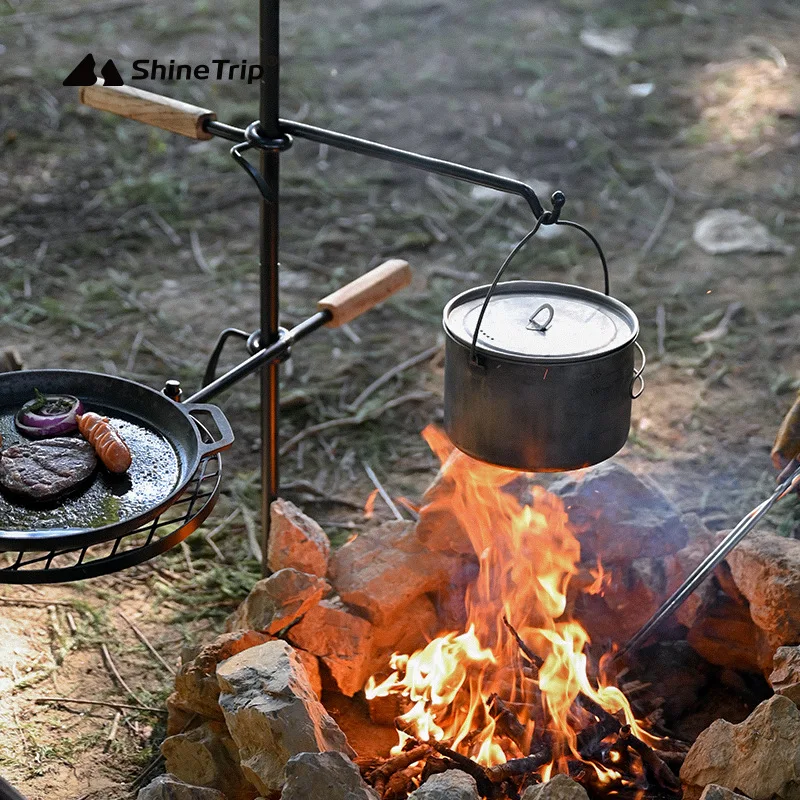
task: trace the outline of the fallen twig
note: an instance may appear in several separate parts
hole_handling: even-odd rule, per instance
[[[122,717],[122,711],[117,711],[114,717],[108,734],[104,744],[104,751],[108,751],[116,738],[119,724]]]
[[[101,651],[107,667],[120,686],[124,689],[127,694],[139,703],[139,700],[137,696],[124,680],[119,672],[113,659],[105,644],[101,644]]]
[[[261,564],[263,560],[263,556],[257,535],[255,522],[251,510],[242,504],[241,511],[247,534],[248,545],[252,556]]]
[[[192,254],[197,265],[202,272],[208,274],[213,274],[214,270],[213,269],[204,256],[200,243],[198,234],[196,229],[192,229],[190,232],[190,241]]]
[[[47,600],[40,600],[25,598],[19,598],[4,596],[0,596],[0,602],[14,605],[38,607],[46,608],[50,606],[60,606],[74,608],[74,603],[65,601]]]
[[[674,210],[675,206],[675,199],[674,192],[670,192],[668,196],[663,209],[652,231],[640,250],[640,257],[647,256],[663,233]]]
[[[166,709],[146,706],[98,700],[94,700],[79,698],[57,697],[40,697],[33,700],[37,704],[53,703],[62,704],[95,705],[118,709],[145,711],[153,713],[166,714],[168,713]]]
[[[419,391],[409,393],[393,399],[377,408],[367,412],[363,410],[354,416],[330,420],[309,426],[288,440],[280,449],[280,455],[284,456],[305,439],[327,430],[342,427],[351,427],[360,425],[365,422],[375,420],[387,411],[408,402],[426,400],[432,396],[432,392]]]
[[[181,547],[183,556],[189,572],[192,576],[196,575],[196,571],[192,561],[191,556],[190,549],[186,541],[181,541]]]
[[[348,411],[353,412],[357,411],[372,394],[387,383],[393,378],[410,368],[428,360],[438,353],[441,349],[440,344],[427,349],[416,355],[409,358],[393,367],[367,386],[358,396],[355,400],[346,407]]]
[[[165,661],[150,642],[145,635],[132,620],[127,617],[122,611],[118,611],[120,616],[131,628],[135,634],[153,655],[170,674],[174,676],[176,673],[175,669]]]
[[[365,471],[381,497],[390,509],[397,520],[402,521],[406,521],[402,515],[390,496],[386,491],[377,477],[374,471],[367,462],[362,462]]]
[[[362,510],[362,505],[345,498],[338,495],[331,495],[315,486],[311,481],[305,480],[297,480],[285,483],[281,483],[280,491],[291,491],[306,492],[316,497],[321,500],[344,506],[356,510]]]

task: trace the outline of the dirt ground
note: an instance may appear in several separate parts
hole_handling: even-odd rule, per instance
[[[731,208],[752,215],[788,244],[800,245],[800,65],[796,61],[800,8],[790,0],[541,0],[350,0],[324,5],[298,0],[283,7],[282,115],[523,178],[567,193],[565,217],[585,223],[600,237],[610,258],[612,292],[638,313],[648,359],[646,392],[635,403],[631,441],[616,458],[657,480],[681,509],[696,511],[713,530],[729,526],[767,492],[774,479],[768,457],[772,436],[800,381],[800,253],[707,255],[691,240],[695,221],[709,208]],[[195,387],[219,329],[257,327],[257,207],[254,189],[220,141],[194,142],[84,108],[60,81],[89,50],[101,65],[110,56],[128,79],[134,59],[187,62],[258,57],[255,0],[113,1],[60,6],[36,0],[4,0],[0,7],[0,345],[15,344],[28,367],[71,367],[117,374],[157,387],[174,376]],[[440,311],[451,295],[487,280],[532,221],[523,202],[300,141],[282,158],[282,324],[295,323],[313,311],[316,298],[389,256],[406,257],[415,271],[413,287],[344,330],[322,332],[300,344],[283,370],[283,492],[319,519],[336,543],[364,524],[359,508],[373,487],[363,465],[369,464],[392,494],[417,500],[436,467],[418,432],[442,416],[442,358],[438,354],[391,380],[369,398],[357,422],[291,440],[315,423],[353,417],[350,405],[363,389],[392,366],[441,342]],[[62,586],[3,587],[0,597],[0,772],[32,800],[124,798],[156,755],[163,733],[163,703],[180,649],[210,638],[259,574],[245,535],[257,507],[258,396],[253,378],[220,399],[238,436],[226,459],[222,498],[203,531],[217,530],[214,550],[199,533],[165,557],[115,576]],[[581,238],[563,231],[558,237],[536,240],[514,266],[515,274],[601,287],[600,264]],[[215,109],[221,120],[244,126],[257,115],[257,89],[239,81],[154,82],[146,88]],[[632,35],[632,52],[612,57],[586,45],[589,29],[623,29]],[[794,499],[774,511],[767,524],[786,535],[799,535],[800,513]],[[97,699],[156,709],[148,711],[50,701],[42,698]],[[733,302],[741,305],[725,328],[716,327]],[[242,356],[232,345],[225,364]]]

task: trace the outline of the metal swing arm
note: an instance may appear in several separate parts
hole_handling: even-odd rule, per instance
[[[280,119],[278,123],[280,138],[274,139],[262,136],[257,122],[244,129],[218,121],[213,111],[132,87],[109,87],[97,86],[81,88],[80,99],[84,104],[195,139],[209,139],[213,136],[261,150],[286,150],[292,145],[292,136],[327,145],[335,148],[402,165],[522,197],[527,203],[537,220],[543,217],[542,225],[557,222],[560,205],[556,204],[553,211],[545,211],[533,188],[520,180],[378,143],[372,141],[295,121]]]

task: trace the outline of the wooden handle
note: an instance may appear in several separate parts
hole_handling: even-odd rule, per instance
[[[361,314],[377,305],[399,290],[409,285],[411,281],[411,272],[408,262],[398,259],[390,259],[319,301],[317,305],[318,310],[329,310],[333,316],[327,327],[338,327],[351,321]]]
[[[784,420],[779,430],[771,453],[773,462],[776,469],[783,469],[794,458],[800,457],[800,391],[797,398]]]
[[[81,103],[97,109],[106,111],[195,139],[207,140],[213,137],[203,129],[203,123],[207,120],[216,120],[216,114],[212,111],[153,93],[128,86],[110,87],[98,84],[80,88],[79,97]]]

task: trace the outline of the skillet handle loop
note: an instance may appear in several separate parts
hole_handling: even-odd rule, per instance
[[[634,342],[635,347],[637,348],[642,358],[642,363],[640,368],[634,371],[630,386],[630,394],[632,399],[636,399],[641,396],[645,387],[644,372],[646,364],[646,356],[644,351],[638,342]],[[634,391],[634,384],[638,379],[640,382],[640,386],[638,391]]]
[[[213,442],[204,442],[200,440],[200,435],[198,429],[198,450],[201,460],[214,455],[228,448],[233,444],[235,437],[230,424],[223,412],[216,406],[212,404],[196,403],[183,403],[182,408],[191,416],[198,412],[209,413],[220,433],[220,439]]]

